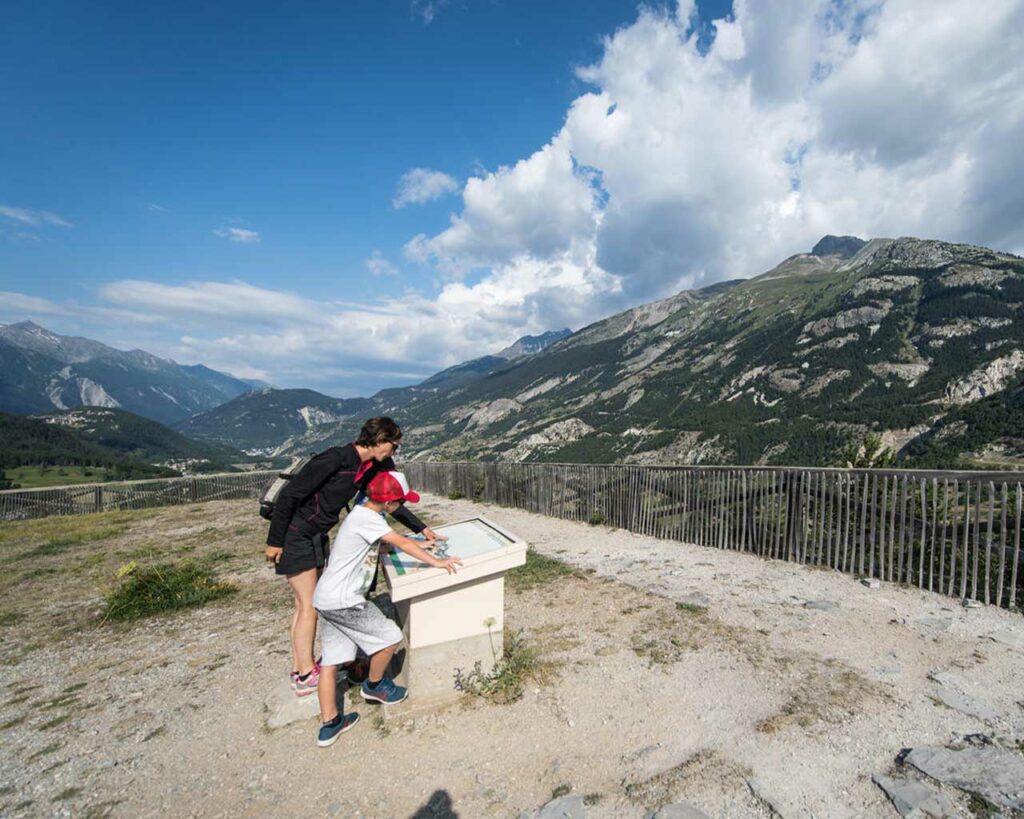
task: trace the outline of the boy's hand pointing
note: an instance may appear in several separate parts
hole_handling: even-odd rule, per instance
[[[455,574],[457,570],[456,567],[462,565],[462,559],[455,557],[451,557],[437,561],[432,565],[437,568],[443,568],[450,574]]]

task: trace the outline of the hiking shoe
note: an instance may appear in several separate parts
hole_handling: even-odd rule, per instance
[[[363,699],[372,702],[377,702],[383,704],[395,704],[403,701],[408,695],[407,689],[396,684],[391,679],[384,677],[376,687],[371,689],[368,680],[363,682],[360,692]]]
[[[355,725],[359,720],[359,713],[350,713],[344,715],[340,714],[328,723],[322,724],[318,732],[317,743],[318,747],[328,747],[334,743],[340,735]]]
[[[307,696],[313,693],[317,690],[320,670],[319,666],[315,666],[304,679],[297,675],[293,676],[291,686],[294,693],[299,697]]]

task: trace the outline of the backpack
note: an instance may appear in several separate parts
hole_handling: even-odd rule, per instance
[[[294,457],[291,464],[279,473],[277,477],[266,486],[260,497],[259,512],[260,516],[267,520],[272,520],[276,500],[290,480],[299,474],[316,455],[315,452],[305,456],[298,456]]]

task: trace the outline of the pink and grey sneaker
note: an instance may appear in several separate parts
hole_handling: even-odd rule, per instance
[[[292,672],[292,676],[291,687],[296,696],[301,697],[314,693],[317,689],[319,678],[320,668],[320,664],[315,664],[312,670],[304,677]]]

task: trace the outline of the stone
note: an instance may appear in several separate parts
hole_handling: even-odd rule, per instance
[[[579,796],[564,796],[552,800],[541,807],[535,815],[536,819],[585,819],[586,811],[583,798]]]
[[[705,608],[707,608],[709,604],[709,599],[707,595],[695,592],[682,596],[678,602],[683,604]]]
[[[997,720],[998,716],[994,711],[982,702],[971,696],[946,686],[940,686],[936,689],[935,697],[945,705],[950,708],[988,722]]]
[[[832,611],[837,609],[840,607],[835,602],[827,600],[816,600],[812,601],[804,602],[804,607],[808,609],[823,611]]]
[[[286,680],[282,680],[271,688],[265,700],[265,706],[268,713],[266,723],[269,728],[276,729],[293,723],[307,721],[315,718],[319,719],[320,710],[317,696],[313,694],[302,697],[297,697]],[[344,686],[338,685],[339,696]]]
[[[872,589],[879,589],[881,586],[881,581],[876,578],[864,578],[859,582],[866,587]]]
[[[652,815],[652,819],[712,819],[709,815],[700,809],[685,801],[680,801],[664,806]]]
[[[944,793],[924,783],[907,779],[896,779],[876,774],[872,779],[885,793],[901,816],[912,817],[930,817],[937,819],[957,816],[956,809],[951,799]]]
[[[940,747],[914,748],[905,758],[906,762],[933,779],[971,793],[977,793],[997,805],[1024,811],[1024,757],[996,747],[976,748],[954,751]]]
[[[987,638],[1003,645],[1022,651],[1024,651],[1024,631],[1007,627],[1005,627],[987,635]]]
[[[982,608],[983,604],[979,601],[975,600],[971,598],[964,598],[962,602],[962,607],[969,609],[978,608]]]

